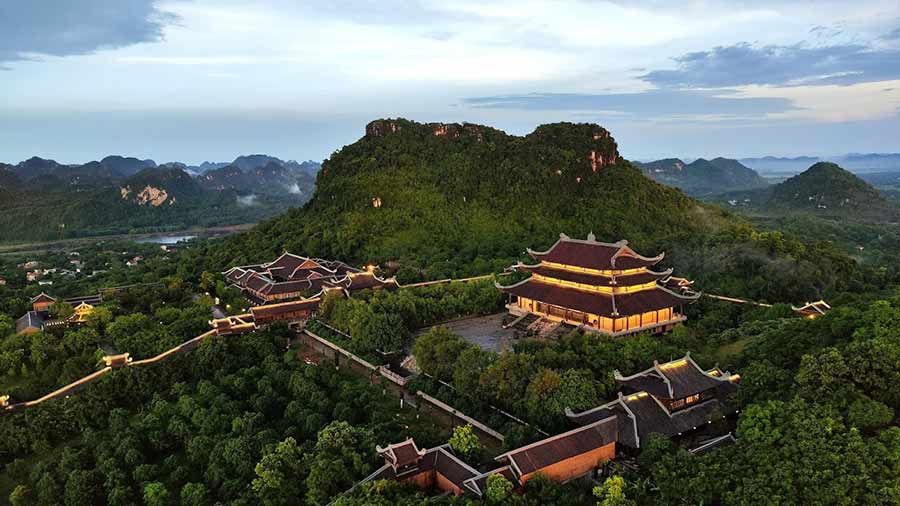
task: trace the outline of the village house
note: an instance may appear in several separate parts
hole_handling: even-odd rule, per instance
[[[519,263],[513,268],[532,274],[523,281],[507,286],[497,284],[498,288],[509,296],[508,311],[517,316],[533,314],[543,319],[575,325],[585,330],[615,336],[645,332],[658,333],[667,332],[685,320],[683,306],[695,302],[700,295],[693,290],[691,282],[683,278],[672,277],[672,269],[654,271],[650,269],[663,259],[663,254],[653,257],[641,256],[628,246],[627,242],[607,243],[599,242],[592,233],[584,240],[573,239],[561,233],[559,240],[546,251],[539,252],[528,249],[529,254],[539,263],[532,265]]]

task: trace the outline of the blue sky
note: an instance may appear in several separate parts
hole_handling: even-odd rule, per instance
[[[240,154],[264,152],[287,159],[320,159],[361,137],[365,123],[374,118],[400,116],[422,121],[471,121],[524,135],[540,123],[559,121],[597,122],[611,130],[626,158],[643,159],[672,156],[834,155],[850,152],[900,152],[900,2],[833,0],[690,1],[508,0],[332,1],[246,0],[12,0],[0,4],[0,161],[15,162],[37,154],[73,164],[115,153],[167,161],[229,160]]]

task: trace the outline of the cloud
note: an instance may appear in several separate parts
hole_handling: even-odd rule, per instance
[[[883,37],[884,39],[891,40],[900,40],[900,27],[898,27],[893,30],[884,36]]]
[[[31,0],[19,2],[13,1],[0,3],[0,63],[34,59],[42,55],[60,56],[88,54],[101,49],[118,48],[144,42],[158,41],[162,39],[164,26],[178,20],[173,14],[159,10],[155,0]]]
[[[257,200],[257,196],[254,194],[250,194],[245,196],[236,196],[236,202],[239,207],[250,207],[254,206],[258,204]]]
[[[719,46],[707,51],[691,52],[675,58],[677,68],[672,70],[654,70],[639,77],[644,80],[657,86],[673,88],[714,88],[750,85],[774,85],[787,86],[813,83],[844,85],[900,78],[900,49],[890,48],[877,48],[862,44],[848,44],[814,47],[801,43],[794,45],[772,45],[758,46],[744,42],[729,46]]]
[[[573,111],[602,111],[608,113],[623,113],[643,117],[684,116],[702,116],[759,117],[769,114],[786,112],[795,109],[790,100],[777,97],[739,97],[733,90],[673,90],[661,89],[632,93],[586,94],[574,93],[540,93],[467,98],[462,101],[466,104],[478,108],[527,110],[532,111],[566,110]]]

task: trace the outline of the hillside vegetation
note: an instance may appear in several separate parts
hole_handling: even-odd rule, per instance
[[[526,136],[513,136],[489,127],[467,124],[422,124],[400,119],[370,122],[363,138],[337,152],[323,164],[312,200],[301,209],[295,209],[209,251],[217,266],[270,259],[285,250],[359,263],[374,262],[397,270],[402,281],[495,272],[524,257],[525,247],[544,248],[553,243],[561,232],[577,238],[592,232],[604,240],[628,239],[637,250],[650,254],[667,251],[666,263],[716,289],[773,299],[794,300],[813,297],[848,280],[853,261],[823,245],[805,245],[776,234],[761,234],[740,220],[712,206],[706,206],[673,189],[646,178],[637,167],[619,157],[616,143],[608,131],[597,125],[564,123],[542,125]]]
[[[180,162],[157,165],[154,161],[114,156],[80,165],[66,165],[35,157],[15,165],[0,164],[0,242],[42,241],[94,235],[180,230],[192,227],[206,227],[255,222],[307,201],[312,192],[315,171],[319,166],[313,162],[287,162],[265,155],[247,155],[219,168],[209,170],[195,178],[189,168]]]
[[[701,158],[687,164],[679,159],[665,159],[644,163],[635,163],[643,170],[646,175],[659,182],[682,190],[689,195],[700,197],[735,191],[764,188],[768,185],[767,181],[752,169],[745,166],[736,160],[719,157],[710,160]]]
[[[773,187],[767,205],[774,210],[803,211],[828,216],[846,217],[869,221],[893,221],[900,215],[900,209],[890,203],[872,186],[853,174],[832,163],[822,162],[813,165],[804,172]]]

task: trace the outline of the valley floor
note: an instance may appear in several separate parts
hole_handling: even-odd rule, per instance
[[[150,233],[123,234],[111,235],[82,237],[42,242],[0,243],[0,255],[11,254],[36,254],[48,251],[67,249],[73,246],[101,241],[124,240],[133,240],[141,242],[155,242],[150,239],[178,236],[218,237],[230,235],[251,229],[256,224],[249,223],[227,226],[204,228],[195,228],[162,233],[158,232]]]

